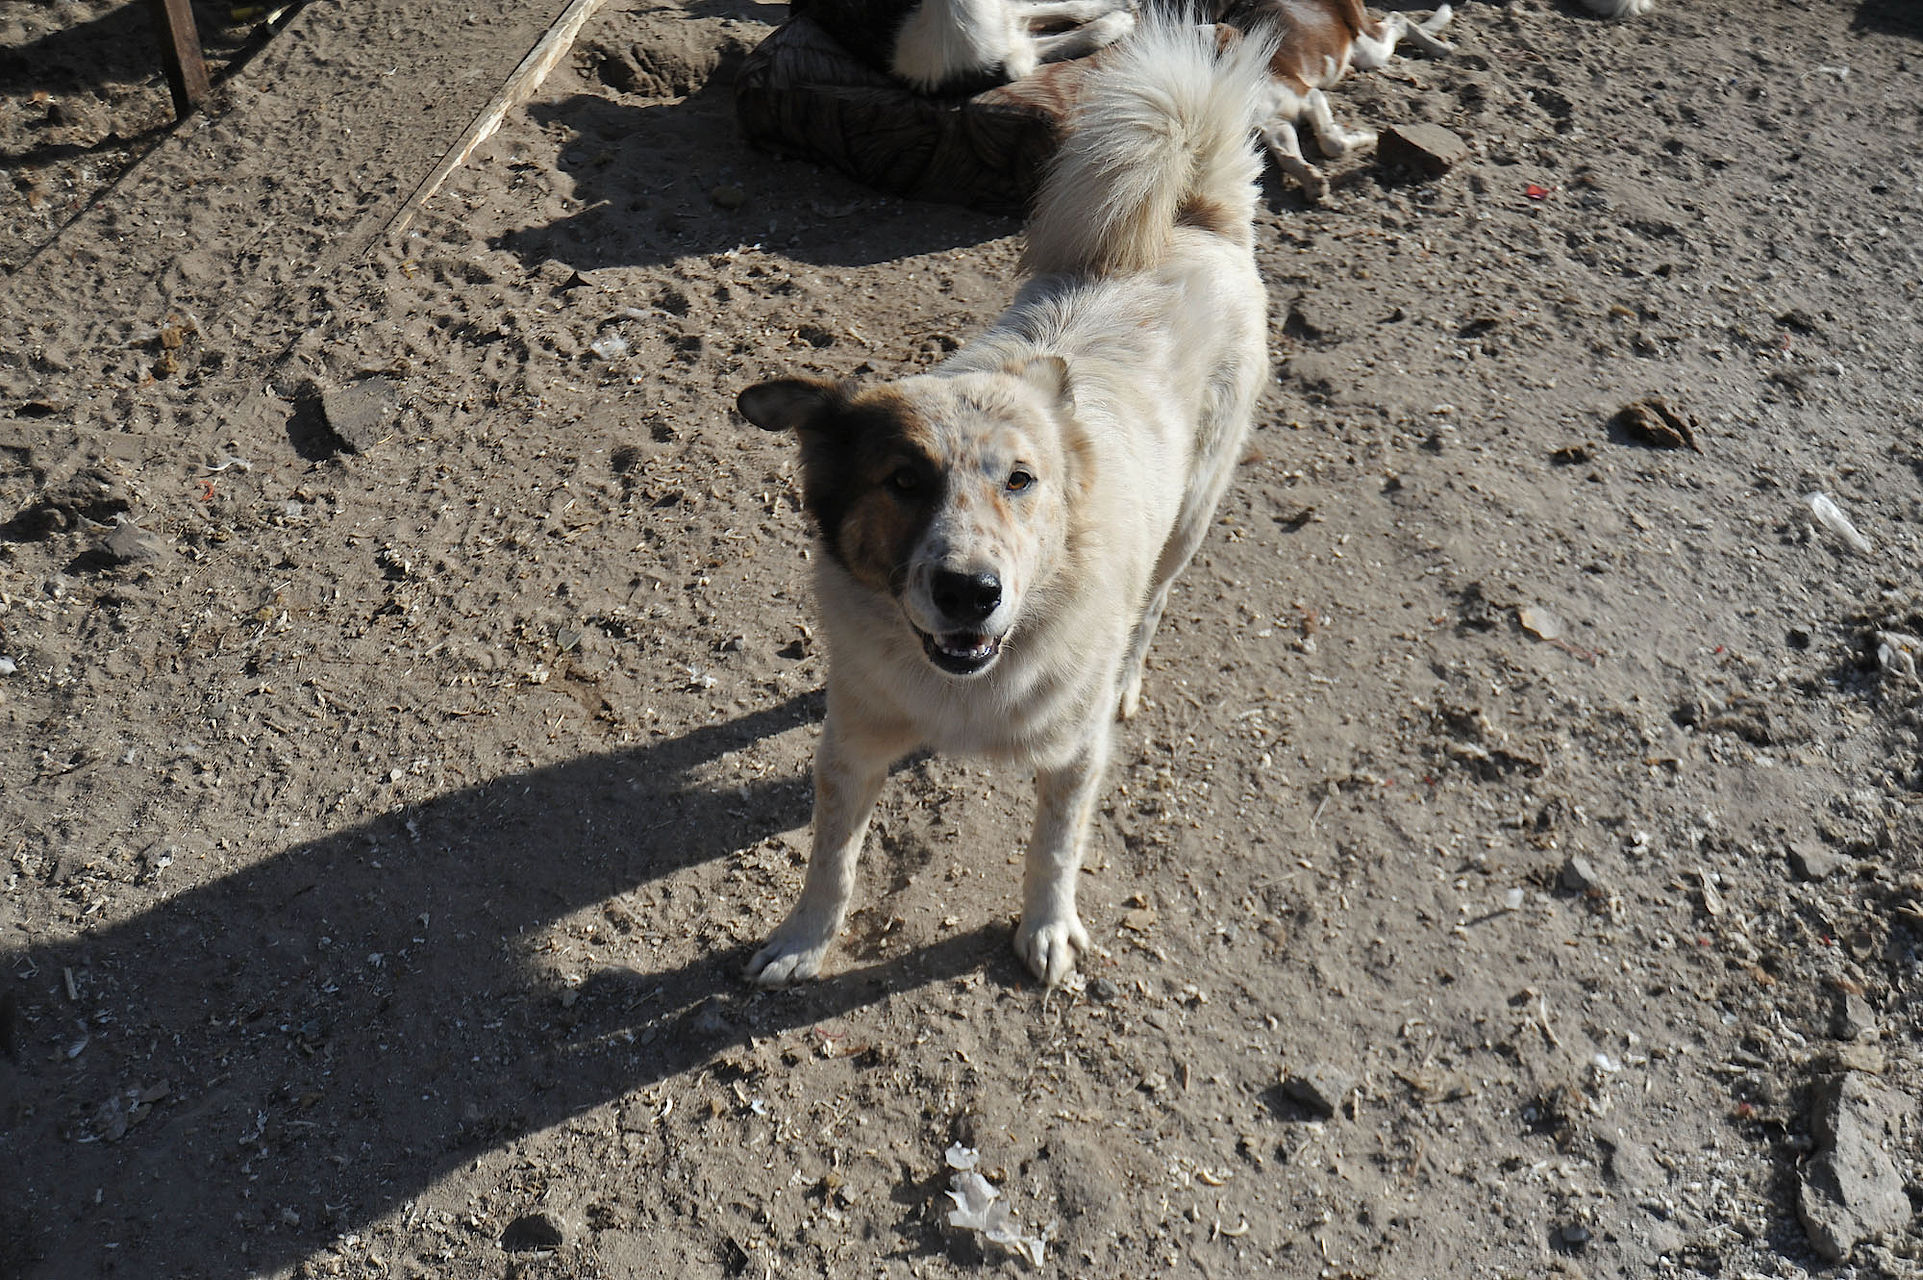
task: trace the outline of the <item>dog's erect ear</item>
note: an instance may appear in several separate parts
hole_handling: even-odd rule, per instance
[[[741,392],[737,399],[738,410],[753,424],[767,431],[798,431],[806,427],[840,397],[836,384],[822,380],[804,379],[778,379],[755,385]]]
[[[1018,367],[1011,367],[1010,371],[1041,392],[1052,402],[1065,409],[1073,407],[1072,387],[1068,365],[1062,357],[1050,354],[1033,357]]]

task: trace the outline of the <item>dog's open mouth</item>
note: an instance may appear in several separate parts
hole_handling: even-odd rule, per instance
[[[988,668],[1000,654],[1001,637],[991,637],[971,632],[952,632],[939,637],[917,630],[927,656],[936,667],[951,674],[966,676],[978,674]]]

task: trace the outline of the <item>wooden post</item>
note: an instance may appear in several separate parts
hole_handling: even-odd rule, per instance
[[[208,93],[210,84],[191,6],[191,0],[148,0],[161,48],[162,59],[171,91],[177,118],[185,118]]]

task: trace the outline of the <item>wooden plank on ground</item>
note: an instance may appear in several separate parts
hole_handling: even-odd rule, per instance
[[[210,84],[190,0],[149,0],[149,7],[159,40],[163,64],[171,92],[177,118],[185,118],[209,92]]]
[[[571,48],[581,29],[605,0],[573,0],[503,85],[501,90],[459,138],[435,168],[388,222],[385,232],[389,237],[401,234],[443,184],[500,125],[507,112],[528,99]]]

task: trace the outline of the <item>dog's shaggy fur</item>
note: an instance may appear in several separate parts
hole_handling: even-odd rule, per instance
[[[816,975],[848,909],[868,817],[892,762],[918,747],[995,756],[1036,770],[1037,800],[1015,947],[1033,973],[1052,986],[1069,973],[1089,938],[1075,911],[1076,877],[1106,766],[1113,720],[1137,709],[1144,658],[1174,580],[1202,540],[1239,457],[1267,371],[1266,296],[1251,251],[1260,162],[1249,137],[1268,48],[1252,40],[1220,55],[1205,30],[1152,19],[1089,79],[1071,131],[1042,187],[1026,250],[1030,279],[997,323],[932,372],[873,387],[783,379],[744,390],[738,407],[755,425],[799,436],[804,500],[823,542],[816,584],[828,660],[827,712],[815,764],[814,848],[798,904],[748,966],[751,979],[767,987]]]
[[[1328,180],[1305,157],[1298,130],[1307,125],[1323,154],[1333,159],[1377,142],[1374,130],[1346,130],[1337,125],[1325,93],[1353,67],[1367,71],[1386,65],[1404,38],[1432,56],[1453,51],[1437,34],[1450,20],[1453,10],[1445,3],[1428,20],[1418,24],[1399,13],[1373,18],[1360,0],[1227,0],[1220,8],[1220,22],[1233,30],[1262,37],[1273,43],[1269,77],[1257,115],[1260,134],[1277,167],[1295,178],[1311,201],[1327,194]]]
[[[1606,18],[1616,19],[1644,15],[1654,8],[1654,0],[1581,0],[1585,7]]]
[[[923,93],[969,93],[1028,76],[1040,63],[1082,56],[1116,42],[1132,29],[1136,20],[1127,0],[792,0],[791,12],[809,17],[858,58]]]

